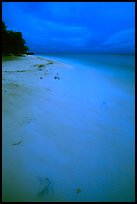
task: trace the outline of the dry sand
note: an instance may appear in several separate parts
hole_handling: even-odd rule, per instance
[[[24,201],[37,199],[37,193],[41,192],[44,186],[43,187],[39,186],[39,177],[45,178],[47,175],[46,170],[43,174],[43,168],[37,162],[33,161],[32,157],[39,161],[43,160],[42,165],[45,160],[46,162],[46,157],[50,157],[50,152],[48,156],[44,154],[48,144],[44,137],[49,133],[45,131],[48,124],[50,125],[50,110],[52,105],[54,110],[57,104],[50,102],[56,94],[59,96],[58,90],[60,86],[60,82],[62,79],[62,73],[69,70],[70,67],[61,63],[55,62],[38,57],[32,56],[27,56],[25,57],[9,57],[3,59],[2,70],[2,100],[3,134],[3,199],[5,201]],[[32,177],[33,173],[33,168],[36,164],[37,168],[36,175]],[[56,131],[54,126],[53,124],[53,132]],[[51,150],[52,151],[53,146],[50,146]],[[42,128],[43,124],[45,129]]]

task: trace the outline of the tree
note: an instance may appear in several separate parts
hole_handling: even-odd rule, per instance
[[[8,49],[8,43],[7,38],[8,40],[8,35],[6,29],[6,24],[5,26],[4,22],[2,22],[2,53],[7,53]]]
[[[11,54],[18,55],[24,54],[28,51],[28,47],[26,46],[25,45],[25,41],[22,36],[22,33],[20,32],[15,32],[10,30],[6,30],[6,26],[4,22],[2,22],[2,53],[7,55]]]
[[[2,22],[2,31],[6,31],[6,26],[4,22]]]

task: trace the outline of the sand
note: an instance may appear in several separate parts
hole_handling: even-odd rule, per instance
[[[2,136],[2,175],[3,201],[37,201],[41,202],[48,201],[111,201],[134,201],[134,105],[133,107],[134,95],[129,88],[122,88],[123,84],[116,86],[112,79],[109,82],[105,77],[94,70],[87,69],[83,70],[71,65],[34,56],[12,58],[8,60],[4,59],[2,65],[2,122],[3,129]]]

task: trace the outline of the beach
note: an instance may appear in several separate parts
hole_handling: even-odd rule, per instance
[[[125,201],[133,202],[135,198],[135,191],[134,187],[135,179],[135,161],[134,114],[135,110],[134,82],[134,70],[114,69],[110,71],[105,67],[110,67],[110,62],[106,65],[95,64],[92,66],[79,62],[68,59],[65,61],[35,55],[31,56],[5,58],[2,62],[2,173],[3,201],[41,202],[52,201],[59,202],[68,201],[81,202],[79,201],[92,202],[112,202]],[[102,70],[97,67],[103,66]]]

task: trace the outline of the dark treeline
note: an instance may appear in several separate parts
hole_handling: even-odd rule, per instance
[[[23,54],[30,54],[28,51],[28,47],[26,46],[25,45],[25,41],[22,36],[22,33],[20,32],[16,32],[9,30],[6,29],[6,26],[4,22],[2,22],[2,54],[5,55],[9,55],[13,54],[11,55],[21,56]],[[30,53],[32,54],[34,53]]]

